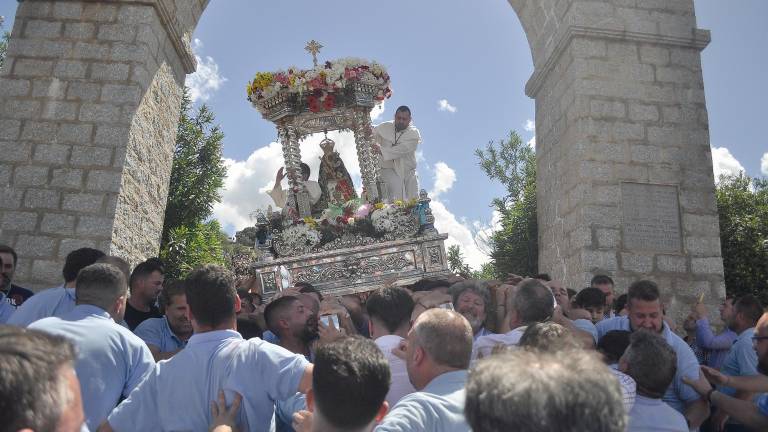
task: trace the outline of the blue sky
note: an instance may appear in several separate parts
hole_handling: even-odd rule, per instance
[[[387,66],[395,92],[376,121],[390,120],[397,105],[409,104],[423,139],[419,172],[422,187],[434,193],[440,230],[451,234],[450,243],[461,244],[473,266],[478,266],[484,259],[473,238],[492,224],[490,200],[504,191],[483,176],[472,151],[515,130],[528,142],[535,134],[526,128],[534,118],[534,101],[525,96],[523,87],[533,71],[530,50],[515,13],[505,0],[393,0],[382,2],[351,0],[284,0],[278,1],[212,0],[193,37],[200,65],[198,73],[187,82],[195,88],[197,100],[211,106],[225,134],[224,154],[231,169],[222,204],[216,207],[216,215],[231,230],[247,225],[249,212],[270,202],[262,192],[270,187],[281,158],[273,125],[264,120],[245,100],[245,85],[256,71],[281,69],[289,66],[310,67],[312,58],[302,49],[310,38],[323,43],[322,60],[349,56],[373,59]],[[768,151],[768,139],[764,130],[768,89],[765,77],[768,66],[768,2],[761,0],[696,0],[698,27],[711,30],[713,41],[703,53],[703,67],[716,172],[743,169],[752,176],[761,175],[761,160]],[[351,136],[332,135],[352,172],[357,168]],[[6,26],[9,30],[16,5],[14,0],[0,0],[0,14],[7,17]],[[311,139],[301,147],[309,163],[318,158],[317,140]],[[768,156],[764,157],[764,174],[768,176]]]

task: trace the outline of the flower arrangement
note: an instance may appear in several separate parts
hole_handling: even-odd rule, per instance
[[[287,243],[294,245],[300,245],[308,250],[313,248],[320,244],[321,240],[321,236],[320,232],[307,223],[301,223],[289,227],[282,231],[281,235],[283,240]]]
[[[355,58],[343,58],[332,61],[328,61],[309,70],[301,70],[293,66],[285,71],[281,70],[276,72],[259,72],[247,86],[247,98],[260,110],[263,102],[279,94],[294,94],[307,97],[307,105],[310,111],[315,112],[332,110],[338,102],[336,94],[344,90],[351,83],[358,82],[373,86],[379,90],[375,96],[375,101],[383,101],[391,96],[390,78],[384,67],[377,63]]]

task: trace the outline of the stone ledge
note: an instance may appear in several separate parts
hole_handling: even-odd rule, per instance
[[[541,67],[536,69],[526,84],[524,93],[534,99],[542,87],[547,77],[555,67],[557,62],[572,40],[580,37],[606,40],[635,42],[666,46],[689,47],[701,51],[710,43],[711,39],[709,30],[695,29],[691,38],[645,33],[597,28],[584,26],[570,26],[565,29],[545,63]]]

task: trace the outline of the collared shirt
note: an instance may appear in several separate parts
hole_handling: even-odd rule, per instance
[[[405,361],[392,354],[392,350],[398,347],[403,338],[396,335],[386,335],[378,338],[374,341],[389,363],[391,375],[391,384],[386,399],[390,407],[394,407],[399,400],[406,395],[416,391],[409,379]]]
[[[16,312],[16,308],[11,304],[10,299],[8,299],[4,293],[0,292],[0,324],[6,324],[12,316]]]
[[[391,410],[374,430],[375,432],[398,431],[413,431],[466,432],[471,431],[464,417],[465,391],[465,386],[467,378],[467,370],[448,372],[436,377],[421,391],[410,394],[402,398]]]
[[[9,319],[8,324],[24,327],[40,319],[55,316],[60,316],[74,310],[76,303],[75,288],[65,288],[63,285],[58,287],[46,289],[38,293],[24,302],[24,304],[17,309],[13,316]]]
[[[578,329],[586,332],[590,334],[593,338],[595,345],[598,341],[598,336],[596,326],[590,320],[582,319],[575,319],[577,320],[572,320],[572,324]]]
[[[758,375],[757,367],[758,361],[757,354],[753,346],[752,337],[756,331],[754,327],[746,330],[739,334],[728,353],[721,369],[722,373],[729,376],[749,376]],[[729,387],[721,386],[718,390],[723,393],[730,396],[735,395],[736,390]]]
[[[10,289],[7,293],[7,298],[12,305],[17,308],[34,295],[34,292],[30,290],[11,283]]]
[[[148,345],[153,345],[159,348],[160,352],[170,352],[178,350],[185,347],[186,343],[177,337],[171,329],[166,317],[160,318],[151,318],[144,321],[135,329],[134,333]]]
[[[227,402],[231,403],[233,391],[242,395],[243,399],[239,414],[239,430],[268,431],[274,412],[275,401],[288,399],[296,394],[308,363],[305,358],[257,338],[245,340],[235,330],[218,330],[193,335],[184,349],[170,359],[161,361],[138,388],[111,413],[108,419],[111,427],[117,432],[130,431],[190,431],[207,430],[211,422],[210,403],[218,399],[218,392],[223,389],[227,395]]]
[[[696,342],[698,346],[708,351],[707,365],[712,368],[719,369],[721,368],[729,351],[737,337],[736,333],[729,329],[724,330],[721,334],[715,335],[712,331],[708,319],[704,318],[696,321]]]
[[[627,413],[634,407],[634,402],[636,398],[636,383],[633,378],[618,370],[618,364],[613,364],[609,365],[609,369],[613,375],[617,378],[621,388],[623,403]]]
[[[77,358],[75,368],[80,383],[87,426],[92,430],[96,430],[99,425],[117,405],[121,397],[127,396],[154,368],[155,362],[146,344],[128,330],[114,322],[107,311],[92,305],[78,305],[70,312],[60,317],[49,317],[32,323],[29,328],[63,336],[73,341],[77,352]]]
[[[473,335],[473,340],[475,341],[480,337],[488,335],[495,334],[483,326],[478,331],[478,332]]]
[[[680,413],[684,412],[686,404],[700,399],[700,397],[693,388],[683,383],[682,378],[684,376],[695,380],[699,378],[699,364],[693,352],[686,342],[670,330],[666,323],[663,323],[663,329],[661,335],[675,352],[677,356],[677,370],[672,383],[669,387],[662,400]],[[617,317],[599,322],[596,326],[599,338],[601,338],[608,332],[612,330],[617,330],[632,331],[628,317]]]
[[[491,355],[494,348],[498,346],[517,346],[521,338],[527,327],[519,327],[504,334],[491,334],[479,337],[473,344],[472,356],[472,360],[476,360],[480,358],[487,357]]]
[[[688,432],[689,430],[687,423],[683,415],[669,406],[660,399],[652,399],[641,395],[637,395],[634,406],[629,412],[629,419],[627,432]]]

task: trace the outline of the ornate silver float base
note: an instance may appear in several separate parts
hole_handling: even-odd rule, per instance
[[[450,274],[447,263],[444,242],[448,235],[436,234],[405,240],[400,240],[331,251],[296,257],[277,259],[272,261],[255,263],[248,269],[249,275],[259,278],[266,299],[292,283],[309,282],[325,295],[339,295],[370,291],[389,285],[407,285],[427,277],[443,277]]]

